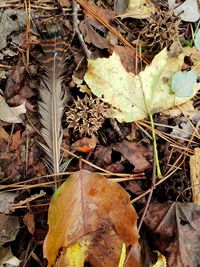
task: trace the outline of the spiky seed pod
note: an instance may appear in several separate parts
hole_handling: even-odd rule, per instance
[[[105,112],[109,109],[109,105],[107,103],[103,102],[98,98],[93,98],[86,95],[83,99],[77,98],[73,105],[67,108],[68,109],[65,114],[66,114],[66,120],[68,128],[72,128],[74,133],[75,133],[79,134],[79,138],[80,137],[87,135],[91,136],[92,135],[96,133],[99,128],[101,128],[105,120]]]
[[[165,47],[169,47],[180,35],[180,18],[174,15],[172,10],[165,10],[167,9],[161,10],[161,7],[157,7],[154,13],[147,20],[145,24],[145,26],[141,32],[141,36],[142,38],[149,47],[151,47],[151,50],[159,50]]]

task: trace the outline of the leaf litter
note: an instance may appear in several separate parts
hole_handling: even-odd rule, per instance
[[[16,266],[88,266],[167,266],[184,266],[198,266],[200,261],[198,255],[198,213],[199,206],[192,203],[192,199],[198,199],[198,185],[199,107],[199,74],[200,68],[199,37],[199,12],[196,1],[184,1],[177,6],[176,1],[116,1],[71,1],[66,0],[52,1],[25,1],[24,6],[16,1],[7,0],[0,3],[5,20],[1,21],[3,37],[0,53],[0,83],[2,106],[0,113],[0,171],[2,198],[0,202],[1,216],[1,230],[6,229],[9,237],[1,247],[2,259],[1,264]],[[41,78],[45,75],[40,65],[36,65],[32,54],[41,52],[41,41],[52,45],[52,39],[48,37],[48,30],[52,24],[61,25],[59,34],[66,45],[67,50],[62,89],[67,92],[68,100],[62,120],[63,135],[61,147],[61,163],[67,167],[66,172],[58,177],[50,176],[44,160],[44,151],[37,143],[44,143],[41,134],[41,117],[38,113],[38,103],[41,90]],[[156,160],[161,165],[162,179],[158,180],[154,171]],[[14,218],[20,222],[20,230],[9,223],[5,223],[5,218]],[[168,202],[176,200],[178,195],[181,202]],[[153,124],[148,121],[151,116]],[[189,158],[192,162],[189,169]]]

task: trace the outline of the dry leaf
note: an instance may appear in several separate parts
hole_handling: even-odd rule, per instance
[[[6,192],[1,192],[0,195],[0,213],[9,213],[10,210],[15,199],[15,198],[17,195],[16,193]]]
[[[13,256],[10,246],[8,247],[0,247],[0,267],[12,267],[19,266],[20,262],[19,258],[18,260],[15,256]]]
[[[137,220],[137,215],[130,203],[130,198],[127,192],[122,187],[115,183],[111,182],[103,176],[84,170],[82,170],[72,174],[54,194],[50,204],[48,217],[49,231],[44,242],[44,255],[48,260],[48,266],[64,266],[64,262],[68,267],[71,258],[73,257],[72,252],[74,251],[81,262],[87,261],[93,266],[103,267],[107,266],[112,267],[116,267],[119,262],[123,243],[125,243],[126,247],[133,246],[133,253],[126,266],[133,267],[140,266],[140,247],[138,243]],[[78,248],[84,246],[84,251]],[[72,265],[79,267],[84,265]]]
[[[198,21],[200,18],[200,13],[198,8],[198,4],[197,0],[186,0],[182,3],[181,4],[175,0],[168,0],[169,8],[173,10],[175,15],[179,16],[183,21],[194,22]]]
[[[22,104],[16,107],[9,107],[2,96],[0,96],[0,120],[10,123],[22,123],[22,120],[19,115],[26,112],[25,103],[25,102]]]
[[[131,18],[144,19],[149,18],[151,14],[152,14],[155,9],[154,5],[148,0],[136,0],[138,1],[133,0],[129,0],[128,6],[124,13],[119,15],[119,17],[124,18]]]
[[[86,137],[83,138],[78,140],[71,145],[71,148],[76,150],[77,151],[87,153],[91,152],[96,146],[97,140],[95,136],[94,136],[90,138]]]
[[[136,74],[135,64],[136,62],[136,56],[135,52],[132,48],[118,45],[114,45],[110,47],[110,49],[113,53],[115,51],[120,57],[121,61],[127,72],[131,72],[135,74]]]
[[[108,41],[97,32],[96,33],[95,28],[104,33],[106,32],[105,28],[97,21],[94,21],[89,18],[87,18],[80,22],[80,30],[82,34],[84,37],[85,42],[89,44],[91,43],[95,46],[101,49],[104,49],[109,47],[109,45]]]
[[[22,141],[21,136],[21,132],[20,130],[16,132],[15,132],[12,137],[12,141],[10,145],[10,151],[16,151],[19,147],[20,146]]]
[[[32,211],[30,209],[25,215],[23,218],[23,221],[24,223],[27,227],[30,234],[34,235],[35,231],[35,224],[34,215]]]
[[[152,235],[153,244],[157,250],[167,257],[167,266],[186,267],[194,266],[198,266],[200,262],[200,219],[200,206],[193,204],[194,203],[166,202],[168,203],[154,204],[150,204],[145,220],[145,224],[149,229],[153,236]]]
[[[0,215],[0,246],[1,246],[5,243],[13,241],[16,237],[18,233],[20,226],[18,217],[1,214]]]
[[[80,22],[79,27],[84,37],[85,42],[87,43],[91,43],[95,46],[101,49],[108,48],[109,46],[109,41],[103,36],[102,38],[102,35],[105,35],[107,32],[106,28],[100,23],[92,16],[86,12],[85,13],[85,19]],[[108,22],[112,19],[114,19],[115,15],[113,11],[107,10],[99,7],[95,5],[91,5],[92,9],[99,15]],[[96,30],[100,31],[101,35],[97,32]]]
[[[6,141],[10,140],[9,139],[9,134],[5,131],[3,127],[0,127],[0,138]]]
[[[112,145],[112,149],[121,153],[129,162],[135,166],[134,171],[135,172],[141,172],[145,170],[151,166],[149,162],[147,161],[146,157],[152,156],[152,152],[148,149],[141,145],[136,144],[138,143],[133,142],[129,142],[125,140],[123,141]]]

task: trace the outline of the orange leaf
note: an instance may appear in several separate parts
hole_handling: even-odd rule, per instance
[[[78,140],[71,145],[71,148],[75,149],[77,151],[87,153],[91,152],[96,146],[97,141],[96,137],[89,138],[85,137],[83,138]]]
[[[70,266],[70,258],[66,256],[70,247],[73,248],[75,244],[82,244],[83,240],[89,243],[84,259],[93,266],[103,267],[104,266],[114,267],[118,266],[121,254],[121,249],[124,242],[127,248],[132,247],[133,253],[126,264],[126,267],[133,266],[135,267],[140,266],[140,247],[138,243],[139,236],[137,230],[137,215],[134,209],[131,205],[128,193],[119,185],[110,181],[103,176],[85,170],[81,170],[72,174],[54,194],[50,204],[48,217],[49,231],[44,242],[44,255],[48,261],[48,266]]]

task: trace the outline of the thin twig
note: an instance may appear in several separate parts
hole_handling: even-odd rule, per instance
[[[150,190],[149,194],[145,207],[144,211],[138,225],[138,232],[140,232],[141,227],[145,217],[148,209],[149,207],[150,201],[152,197],[153,193],[154,188],[155,190],[156,174],[156,162],[154,158],[153,174],[152,177],[152,181]]]
[[[165,177],[161,179],[155,184],[155,188],[162,183],[171,177],[172,175],[173,174],[178,170],[183,163],[184,162],[184,158],[181,163],[180,163],[178,167],[174,167],[176,168],[165,176]],[[136,202],[147,195],[149,192],[150,194],[151,188],[148,189],[148,190],[143,193],[139,196],[135,198],[131,201],[132,204]],[[183,156],[182,153],[179,158],[178,158],[176,162],[180,160]]]
[[[88,59],[90,58],[91,54],[92,53],[88,50],[87,45],[86,45],[82,35],[79,30],[79,26],[78,11],[79,7],[76,1],[77,0],[73,0],[72,3],[72,7],[73,11],[72,15],[73,19],[73,26],[74,34],[76,34],[79,40],[82,47],[87,58]]]

